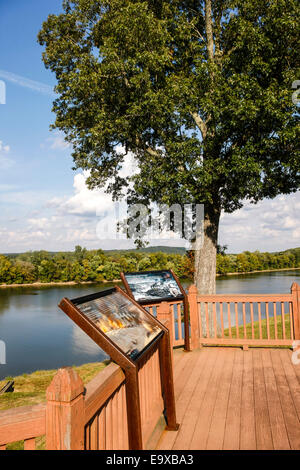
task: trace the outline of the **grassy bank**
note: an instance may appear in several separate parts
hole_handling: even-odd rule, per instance
[[[291,332],[290,317],[288,313],[284,316],[285,334],[287,340],[291,337]],[[277,339],[283,339],[283,324],[281,316],[277,315]],[[270,315],[269,320],[269,327],[270,339],[275,339],[275,324],[274,317]],[[267,340],[267,320],[263,319],[261,322],[262,338]],[[253,324],[254,339],[260,339],[259,323],[257,320]],[[252,338],[252,327],[251,323],[246,323],[246,337],[250,339]],[[239,326],[238,328],[239,338],[244,339],[244,326]],[[237,329],[235,326],[231,328],[231,338],[237,338]],[[224,336],[229,339],[229,328],[224,330]]]
[[[10,393],[5,393],[0,396],[0,410],[3,410],[16,407],[36,404],[46,400],[45,399],[46,390],[58,370],[44,370],[40,371],[37,371],[30,374],[25,374],[15,377],[9,377],[1,381],[0,382],[0,388],[2,388],[9,379],[14,381],[15,385],[14,386],[15,391]],[[106,367],[108,360],[101,363],[96,363],[86,364],[79,366],[74,366],[73,368],[79,375],[83,381],[85,383],[89,382],[96,374]]]
[[[6,409],[37,404],[46,400],[46,390],[58,370],[44,370],[28,374],[24,374],[13,378],[9,377],[4,380],[0,381],[0,388],[4,386],[8,379],[13,379],[15,383],[15,391],[10,393],[5,393],[0,396],[0,410],[6,410]],[[77,372],[85,384],[94,378],[97,374],[99,372],[105,368],[109,361],[105,361],[101,363],[94,363],[73,367]],[[21,441],[7,445],[7,450],[22,450],[24,446],[22,441]],[[45,436],[36,438],[36,442],[37,448],[41,450],[45,448]]]

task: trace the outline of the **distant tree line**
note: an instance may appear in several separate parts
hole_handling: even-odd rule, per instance
[[[52,253],[45,251],[37,251],[14,255],[0,255],[0,284],[18,284],[40,282],[44,283],[53,282],[66,282],[70,281],[81,282],[90,281],[94,282],[118,280],[120,271],[140,271],[162,269],[172,269],[181,279],[193,277],[194,263],[194,255],[192,251],[185,254],[179,254],[159,252],[147,252],[137,251],[127,252],[105,253],[101,250],[90,250],[77,246],[74,252],[66,252]],[[240,254],[225,254],[226,247],[221,247],[217,256],[217,274],[223,274],[241,272],[247,272],[264,270],[300,267],[300,248],[278,253],[245,252]]]

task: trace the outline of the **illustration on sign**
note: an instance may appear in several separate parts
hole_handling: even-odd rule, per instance
[[[153,271],[137,273],[126,273],[125,277],[128,284],[134,297],[137,302],[158,301],[166,299],[182,298],[182,293],[178,285],[171,272],[167,270],[162,271]]]
[[[103,296],[87,302],[81,303],[78,307],[83,314],[91,321],[117,345],[122,351],[134,360],[142,351],[149,344],[157,337],[161,330],[154,320],[149,317],[126,297],[118,291],[114,291],[108,295]]]

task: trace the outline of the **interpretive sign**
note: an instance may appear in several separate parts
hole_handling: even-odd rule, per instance
[[[175,430],[179,428],[176,422],[175,403],[173,382],[172,359],[170,338],[168,329],[121,289],[117,286],[114,288],[71,300],[64,298],[58,306],[104,351],[122,368],[125,375],[126,400],[129,450],[143,450],[142,421],[140,399],[140,392],[139,371],[141,364],[145,365],[144,361],[148,361],[158,350],[161,381],[161,392],[164,403],[168,429]]]
[[[146,312],[120,291],[115,288],[87,296],[71,300],[85,318],[91,322],[117,346],[126,355],[132,359],[136,359],[141,353],[162,331],[155,319]]]
[[[174,300],[180,300],[184,298],[183,290],[173,272],[169,270],[161,270],[157,271],[138,272],[128,273],[122,273],[121,276],[127,291],[138,303],[143,304]]]

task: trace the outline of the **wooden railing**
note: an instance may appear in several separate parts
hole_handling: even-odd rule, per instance
[[[30,450],[35,449],[36,445],[35,438],[44,435],[46,432],[46,422],[45,418],[46,412],[46,403],[41,404],[11,409],[0,412],[0,450],[5,450],[7,445],[8,444],[19,441],[24,440],[24,450]]]
[[[172,331],[170,335],[173,340],[173,347],[183,346],[185,343],[184,317],[184,306],[183,301],[172,301],[167,303],[170,306],[172,314],[172,325],[171,327]],[[142,306],[147,309],[152,315],[157,316],[157,310],[161,304],[157,303],[151,303]]]
[[[291,290],[291,294],[249,295],[198,295],[195,286],[190,287],[189,292],[190,316],[193,348],[203,345],[243,345],[246,349],[249,345],[258,346],[291,346],[295,339],[300,339],[299,330],[300,285],[294,283]]]
[[[36,437],[46,435],[46,450],[62,450],[66,449],[87,450],[128,450],[128,418],[127,413],[125,376],[121,368],[112,362],[84,387],[82,380],[72,368],[65,368],[58,371],[47,390],[46,395],[47,402],[37,405],[0,411],[0,449],[5,450],[8,444],[24,440],[24,450],[34,450],[36,446]],[[157,346],[144,356],[139,367],[138,375],[140,394],[140,402],[143,444],[146,449],[149,441],[154,439],[152,435],[164,412],[164,403],[162,393],[159,347]],[[157,310],[157,317],[168,327],[172,327],[172,314],[167,303],[163,303]]]
[[[46,435],[46,449],[125,450],[129,448],[128,441],[128,424],[125,375],[120,367],[112,362],[84,387],[83,383],[73,369],[69,368],[59,370],[47,390],[46,396],[47,402],[42,404],[12,409],[0,412],[0,449],[6,449],[7,445],[24,439],[24,450],[35,449],[37,437]],[[191,338],[190,336],[191,350],[205,345],[242,345],[246,350],[248,346],[291,346],[294,340],[300,340],[300,286],[294,282],[290,294],[258,295],[225,295],[199,296],[195,286],[190,286],[188,294]],[[143,358],[138,371],[143,447],[147,448],[147,442],[153,439],[153,433],[162,417],[164,406],[162,391],[159,350],[155,348]],[[182,323],[182,304],[177,302],[164,303],[157,305],[150,305],[148,310],[169,328],[174,347],[184,343]]]

